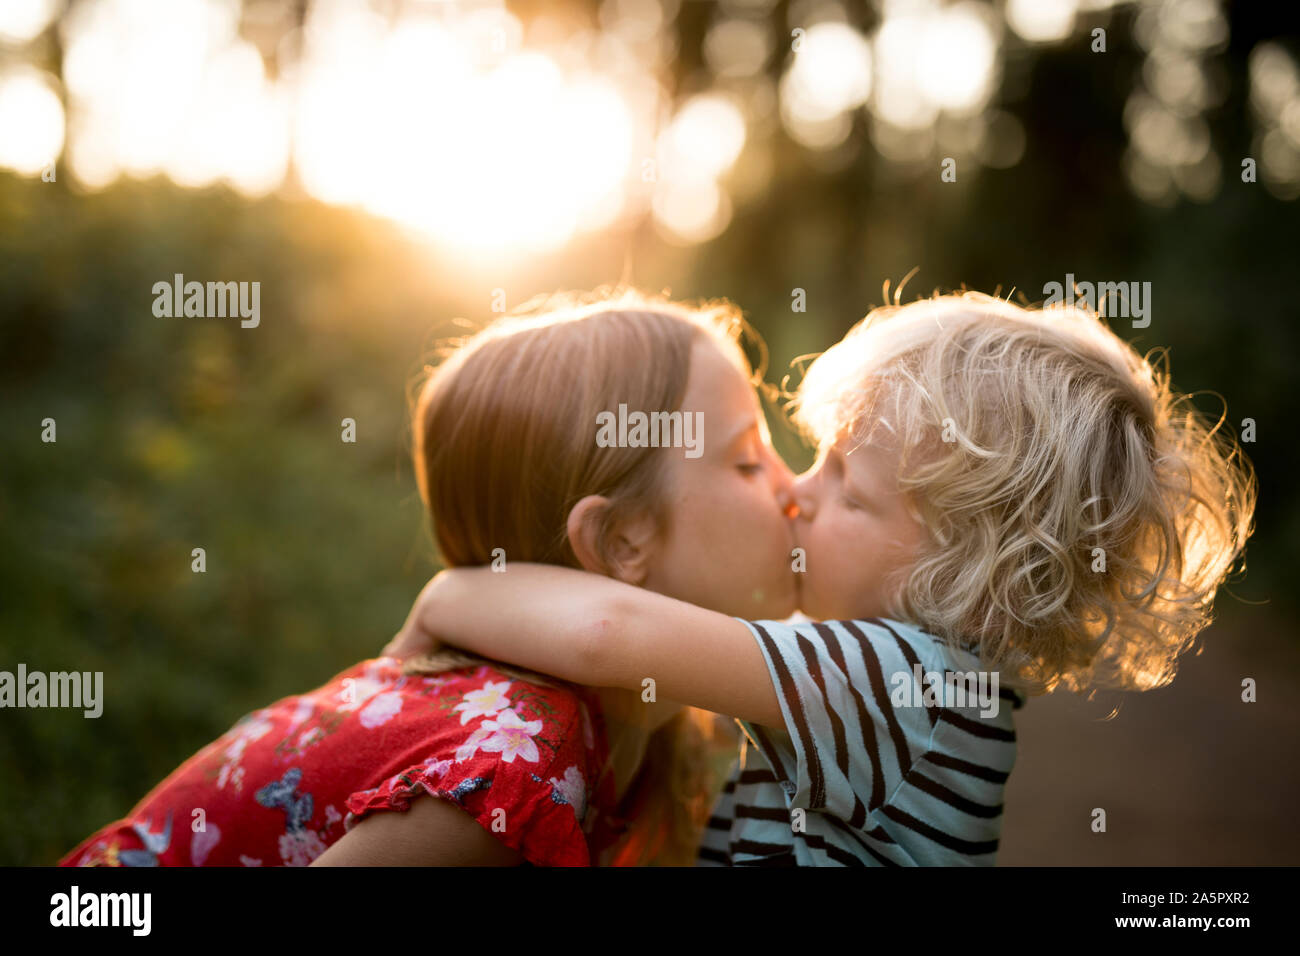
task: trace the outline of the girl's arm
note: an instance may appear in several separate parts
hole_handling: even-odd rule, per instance
[[[375,813],[365,817],[313,862],[312,866],[507,866],[520,864],[525,860],[520,853],[502,843],[462,809],[440,798],[430,796],[415,800],[407,811]]]
[[[385,652],[404,657],[428,649],[438,640],[489,657],[586,685],[644,691],[651,679],[657,696],[764,725],[784,727],[782,714],[763,653],[747,627],[734,618],[592,573],[548,565],[512,563],[503,574],[486,567],[450,569],[435,576],[420,595],[402,631]]]

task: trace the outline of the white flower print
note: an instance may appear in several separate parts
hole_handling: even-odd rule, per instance
[[[234,741],[226,751],[224,755],[225,759],[218,772],[217,781],[218,789],[224,789],[228,782],[234,782],[237,790],[242,777],[242,767],[239,767],[239,763],[248,744],[249,740],[241,736]]]
[[[581,822],[586,810],[586,786],[583,776],[576,766],[571,766],[566,770],[562,781],[553,777],[549,779],[554,791],[553,797],[557,795],[563,802],[572,806],[577,820]]]
[[[477,751],[479,745],[491,736],[492,731],[481,726],[472,732],[468,739],[458,748],[455,754],[456,763],[472,758]]]
[[[541,732],[544,721],[523,721],[513,709],[502,710],[496,721],[484,720],[480,730],[492,731],[493,735],[481,745],[481,749],[490,752],[501,752],[503,762],[512,763],[517,755],[530,762],[536,762],[540,755],[533,737]]]
[[[315,708],[315,701],[307,695],[299,698],[284,735],[289,736],[311,716]]]
[[[336,709],[341,712],[350,712],[364,706],[369,699],[386,688],[387,684],[370,676],[364,676],[357,678],[347,678],[337,696],[339,702]]]
[[[403,698],[399,692],[386,692],[373,697],[359,715],[362,726],[369,730],[381,726],[402,710]]]
[[[263,709],[254,713],[230,729],[225,736],[230,737],[234,741],[254,742],[272,730],[274,725],[268,717],[269,710]]]
[[[242,865],[246,867],[258,867],[262,866],[262,860],[254,858],[241,854],[239,858]]]
[[[461,712],[461,726],[465,725],[470,719],[480,716],[492,716],[511,705],[506,693],[512,683],[508,681],[497,682],[487,681],[482,689],[468,692],[464,696],[464,701],[453,708],[453,712]]]
[[[422,768],[423,775],[430,778],[441,778],[450,770],[453,765],[453,761],[435,757],[429,759]]]
[[[286,833],[279,838],[279,848],[282,859],[287,866],[307,866],[327,848],[315,832],[303,829],[295,832]]]
[[[192,834],[190,850],[191,862],[193,866],[202,867],[211,851],[221,839],[221,831],[217,824],[209,822],[205,824],[204,829]]]

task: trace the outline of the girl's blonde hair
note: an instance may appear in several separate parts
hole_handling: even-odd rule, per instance
[[[628,290],[600,290],[586,295],[566,293],[536,298],[470,338],[451,343],[423,383],[414,408],[414,461],[419,490],[431,517],[434,538],[446,566],[490,564],[498,553],[511,562],[537,562],[580,567],[567,535],[567,518],[574,505],[589,494],[607,497],[595,546],[605,565],[613,532],[627,517],[648,515],[662,533],[668,522],[664,483],[665,456],[655,447],[600,447],[595,440],[597,413],[618,408],[678,410],[686,392],[692,347],[703,337],[710,336],[750,379],[754,377],[738,341],[749,330],[737,308],[723,301],[690,306]],[[691,863],[709,812],[710,764],[704,730],[712,725],[704,712],[685,708],[651,735],[638,777],[621,804],[635,819],[614,863]],[[408,673],[432,673],[482,663],[483,659],[450,650],[408,663]],[[495,665],[527,681],[553,685],[563,682],[503,665]]]
[[[900,448],[900,486],[929,533],[917,562],[894,578],[892,614],[956,643],[977,643],[985,667],[1000,670],[1003,682],[1037,694],[1060,686],[1150,689],[1170,682],[1179,656],[1210,621],[1211,602],[1251,533],[1257,489],[1252,467],[1220,420],[1212,425],[1170,386],[1169,372],[1141,357],[1091,313],[1075,307],[1027,309],[975,292],[875,310],[810,366],[794,403],[794,420],[819,442],[847,437],[867,442],[885,428]]]

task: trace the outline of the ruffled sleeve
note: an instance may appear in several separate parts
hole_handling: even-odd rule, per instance
[[[560,691],[529,695],[525,702],[479,714],[465,724],[454,748],[444,742],[432,756],[411,764],[373,788],[352,793],[347,799],[347,830],[373,811],[406,811],[414,800],[426,794],[454,802],[503,843],[518,851],[530,863],[541,866],[591,866],[591,855],[583,827],[594,770],[577,700],[571,693]]]

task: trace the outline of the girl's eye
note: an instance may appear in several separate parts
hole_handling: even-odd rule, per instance
[[[847,496],[842,496],[841,499],[844,506],[850,510],[863,510],[863,505],[854,499]]]
[[[751,475],[759,473],[763,467],[761,463],[743,463],[737,466],[738,470],[743,474],[747,475]]]

